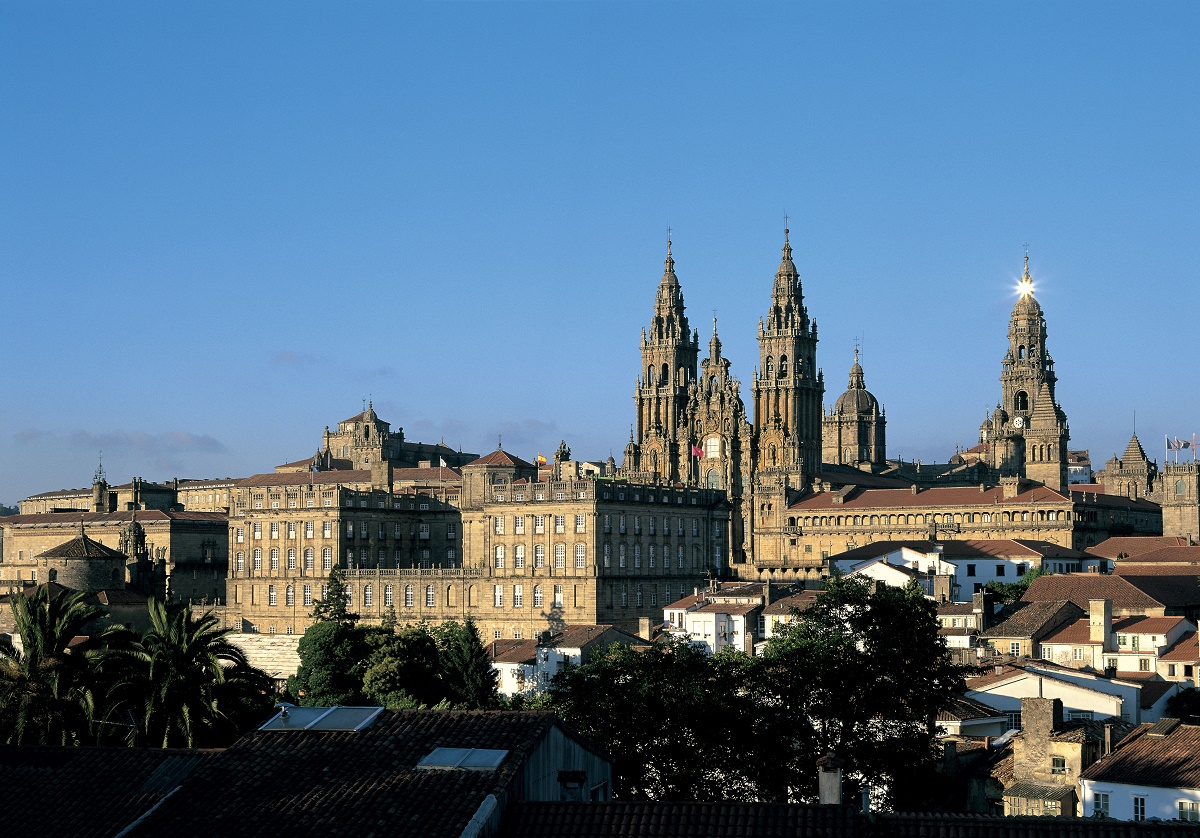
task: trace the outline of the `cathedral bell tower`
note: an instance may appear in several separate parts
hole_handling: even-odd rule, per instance
[[[810,477],[816,473],[821,463],[823,376],[816,365],[817,324],[809,319],[786,227],[781,262],[775,276],[768,315],[759,322],[760,365],[752,385],[757,443],[755,466],[758,471],[777,469]]]
[[[670,240],[668,240],[664,272],[656,293],[653,315],[648,329],[643,329],[641,343],[643,377],[637,378],[635,395],[636,413],[636,462],[633,469],[670,483],[686,479],[690,452],[687,443],[686,412],[688,388],[695,381],[698,355],[698,334],[691,331],[687,320],[682,290],[675,273]]]
[[[1008,332],[1008,349],[1002,362],[1002,403],[993,416],[981,429],[981,439],[993,445],[993,467],[1010,474],[1015,464],[1021,475],[1058,490],[1067,487],[1067,447],[1069,428],[1065,414],[1056,400],[1054,363],[1046,347],[1047,330],[1042,308],[1033,295],[1034,289],[1026,253],[1018,300],[1011,314]]]

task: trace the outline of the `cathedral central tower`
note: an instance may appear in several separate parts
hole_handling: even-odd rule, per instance
[[[816,473],[821,464],[823,376],[816,366],[817,324],[809,319],[786,228],[781,262],[775,276],[771,297],[771,306],[765,318],[760,320],[758,332],[761,362],[752,386],[757,444],[755,464],[757,470],[777,469],[810,477]]]

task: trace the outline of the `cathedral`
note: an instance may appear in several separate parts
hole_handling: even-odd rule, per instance
[[[715,317],[706,357],[700,358],[700,333],[689,322],[670,242],[649,325],[641,336],[641,367],[634,386],[635,418],[619,475],[632,481],[723,489],[731,504],[730,560],[733,574],[747,579],[778,570],[806,576],[823,572],[828,556],[875,540],[939,538],[1037,538],[1079,549],[1113,534],[1150,532],[1157,526],[1151,506],[1134,498],[1130,509],[1120,505],[1129,499],[1070,491],[1067,476],[1069,425],[1055,394],[1056,376],[1047,344],[1046,318],[1034,295],[1027,254],[1017,300],[1009,319],[1006,351],[1001,361],[1000,402],[979,429],[979,444],[941,464],[906,463],[886,458],[886,411],[868,388],[856,349],[846,389],[826,411],[824,375],[817,361],[818,325],[808,311],[786,228],[781,257],[758,328],[759,362],[751,381],[752,415],[748,413],[728,359],[723,357]],[[870,515],[801,514],[825,504],[871,506]],[[985,502],[996,508],[985,512],[971,511]],[[901,501],[907,514],[888,514]],[[884,495],[905,489],[904,498]]]

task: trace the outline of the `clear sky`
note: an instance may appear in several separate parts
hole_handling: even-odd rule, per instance
[[[248,475],[315,452],[324,427],[359,412],[364,397],[408,437],[486,453],[502,433],[505,448],[528,458],[566,439],[578,458],[620,457],[632,418],[640,331],[649,319],[669,226],[689,314],[706,344],[713,310],[746,400],[757,355],[755,336],[777,266],[786,211],[831,402],[844,389],[856,339],[862,340],[867,385],[888,409],[888,455],[941,460],[976,441],[980,422],[999,397],[998,373],[1026,241],[1075,447],[1090,449],[1096,466],[1124,448],[1133,426],[1160,462],[1163,436],[1200,433],[1196,374],[1200,121],[1200,3],[325,3],[0,2],[0,272],[5,380],[0,401],[0,503],[45,490],[88,485],[101,449],[110,481]]]

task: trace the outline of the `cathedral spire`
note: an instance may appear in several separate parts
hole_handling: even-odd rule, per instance
[[[789,235],[790,231],[785,225],[781,261],[776,274],[772,297],[776,304],[780,305],[786,302],[793,302],[797,307],[802,304],[802,294],[797,270],[795,265]]]
[[[710,358],[715,361],[720,359],[721,353],[721,344],[717,330],[717,318],[714,311],[713,322],[713,331],[709,346],[710,352]]]
[[[854,351],[854,362],[851,368],[848,389],[854,390],[856,389],[861,390],[865,389],[865,379],[864,372],[859,360],[859,349],[856,347]]]

